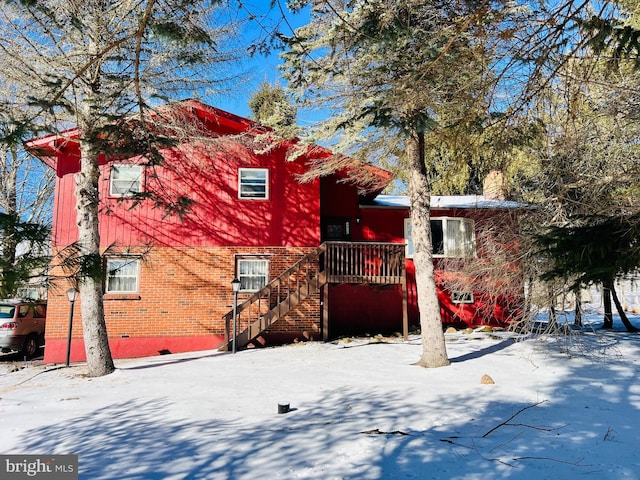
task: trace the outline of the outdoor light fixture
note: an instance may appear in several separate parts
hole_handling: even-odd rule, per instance
[[[233,294],[234,292],[233,315],[233,325],[232,348],[232,353],[235,354],[236,352],[236,347],[237,325],[237,313],[238,293],[240,289],[241,283],[238,278],[234,278],[234,279],[231,283]]]
[[[74,304],[77,298],[79,292],[73,287],[67,290],[66,292],[70,305],[69,321],[68,330],[68,338],[66,356],[66,367],[69,367],[71,346],[72,328],[73,322]]]
[[[76,289],[72,287],[73,288],[68,289],[66,293],[69,301],[72,304],[76,301],[78,293],[79,293]]]

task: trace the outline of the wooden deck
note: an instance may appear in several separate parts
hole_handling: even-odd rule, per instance
[[[321,292],[322,304],[322,332],[324,341],[328,339],[329,317],[329,294],[328,284],[364,284],[379,285],[398,284],[402,285],[403,306],[403,332],[406,340],[408,333],[407,293],[406,277],[405,248],[404,244],[371,242],[326,242],[312,252],[305,256],[242,303],[237,306],[236,322],[240,325],[249,325],[236,335],[236,348],[241,348],[249,344],[276,321],[312,295]],[[230,348],[230,329],[233,319],[233,310],[224,316],[226,336],[225,348]]]
[[[320,248],[324,247],[323,270],[326,274],[326,283],[343,284],[401,284],[405,277],[405,244],[383,243],[327,242]]]

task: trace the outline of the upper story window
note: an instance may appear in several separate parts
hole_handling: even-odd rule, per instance
[[[441,218],[431,218],[431,228],[433,252],[434,257],[455,258],[474,257],[476,252],[474,226],[473,220],[466,218],[459,218],[441,217]],[[405,240],[407,245],[406,258],[413,258],[413,242],[411,232],[411,224],[410,219],[405,219]]]
[[[260,168],[239,168],[239,199],[268,199],[268,169]]]
[[[139,259],[135,258],[114,258],[107,261],[106,293],[134,293],[138,291],[139,277]]]
[[[142,190],[143,168],[141,165],[124,164],[115,164],[111,166],[110,187],[110,195],[121,197],[132,196],[143,191]]]
[[[241,283],[240,287],[240,291],[245,292],[254,292],[259,290],[267,284],[268,280],[269,266],[269,262],[267,259],[256,257],[246,257],[237,259],[237,276]]]

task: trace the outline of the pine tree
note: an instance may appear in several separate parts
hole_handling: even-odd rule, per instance
[[[458,134],[457,145],[465,144],[464,136],[486,111],[486,96],[491,85],[487,78],[486,64],[489,47],[475,37],[471,28],[459,28],[462,24],[488,30],[499,13],[483,7],[477,10],[464,2],[385,1],[343,2],[334,1],[313,3],[312,21],[288,39],[289,51],[285,54],[287,77],[303,105],[317,105],[331,110],[330,118],[322,124],[318,135],[341,135],[333,145],[335,149],[361,159],[395,156],[406,174],[410,204],[423,351],[419,366],[437,367],[449,364],[444,341],[433,265],[430,224],[431,163],[429,144],[438,140],[437,133]],[[330,160],[322,168],[331,169]]]
[[[252,118],[260,124],[275,128],[281,128],[295,126],[297,113],[295,108],[289,100],[284,89],[278,84],[272,85],[264,81],[248,102],[252,112]]]
[[[211,92],[225,76],[215,69],[233,59],[229,48],[233,43],[221,41],[234,24],[219,20],[219,1],[153,0],[138,1],[126,0],[56,0],[30,1],[10,0],[3,3],[0,24],[0,59],[4,65],[13,65],[3,73],[30,97],[31,103],[39,108],[37,119],[43,128],[53,132],[65,125],[76,125],[80,131],[81,166],[76,178],[76,205],[79,236],[80,268],[78,272],[84,340],[90,376],[101,376],[114,370],[104,318],[102,283],[104,274],[98,226],[98,156],[108,148],[121,148],[128,124],[136,127],[126,144],[140,149],[140,153],[153,150],[153,130],[147,127],[150,116],[145,113],[160,99],[195,91]],[[122,118],[138,112],[138,122],[122,122]]]
[[[546,235],[548,227],[559,229],[557,233],[574,228],[586,229],[590,226],[597,231],[601,222],[618,219],[623,215],[630,219],[637,219],[640,208],[639,196],[640,174],[637,141],[640,131],[637,120],[640,115],[637,93],[640,77],[629,64],[612,66],[608,59],[575,58],[561,67],[559,79],[551,84],[538,99],[540,118],[550,133],[540,148],[529,155],[531,165],[537,173],[521,184],[523,198],[528,202],[536,204],[535,219],[526,225],[534,240]],[[533,243],[531,250],[534,261],[530,264],[543,273],[549,269],[555,274],[543,275],[555,285],[556,295],[564,288],[566,292],[585,285],[569,275],[560,275],[555,263],[541,262],[537,256],[539,244]],[[613,326],[611,302],[616,300],[613,281],[617,274],[612,277],[605,276],[591,283],[604,282],[603,300],[605,309],[605,326]],[[583,248],[596,248],[592,241],[598,238],[585,232]]]
[[[614,284],[618,276],[635,272],[640,266],[640,248],[637,240],[640,235],[640,213],[630,215],[620,215],[604,218],[581,218],[579,224],[561,227],[550,227],[546,233],[538,236],[538,241],[543,248],[543,252],[553,260],[554,267],[542,277],[548,279],[556,278],[573,279],[573,287],[600,283],[610,293],[621,319],[628,331],[639,331],[628,319],[617,295]]]

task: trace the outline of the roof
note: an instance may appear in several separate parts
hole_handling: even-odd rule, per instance
[[[264,132],[265,128],[250,120],[216,108],[203,103],[197,100],[189,99],[159,107],[163,111],[185,108],[200,119],[231,130],[235,133],[241,133],[252,130]],[[73,144],[77,145],[81,132],[77,126],[59,133],[48,134],[40,137],[30,139],[25,142],[25,147],[54,169],[57,160],[56,156],[60,151],[60,147]]]
[[[165,111],[185,109],[196,116],[209,130],[224,134],[229,133],[234,134],[247,133],[256,135],[271,132],[272,129],[251,120],[214,107],[194,99],[188,99],[166,105],[160,108]],[[72,160],[67,168],[60,168],[62,161],[61,149],[66,147],[73,146],[78,150],[78,140],[81,134],[80,129],[76,127],[59,133],[46,135],[25,141],[25,148],[42,160],[47,165],[56,171],[58,175],[77,172],[80,167],[78,154]],[[369,196],[373,197],[385,189],[392,179],[392,173],[373,165],[356,163],[355,167],[359,169],[363,168],[373,179],[369,183]],[[316,145],[309,145],[306,149],[306,157],[311,158],[325,158],[334,154],[330,149]],[[298,139],[286,140],[279,139],[276,135],[274,141],[290,146],[298,142]],[[344,176],[346,172],[336,172],[338,177]],[[101,163],[108,161],[106,157],[102,156]]]
[[[525,204],[513,201],[509,201],[485,198],[483,195],[462,195],[458,196],[431,196],[431,208],[464,209],[513,209],[528,208],[529,206]],[[378,207],[399,208],[410,208],[409,196],[403,195],[378,195],[373,201],[372,206]]]

